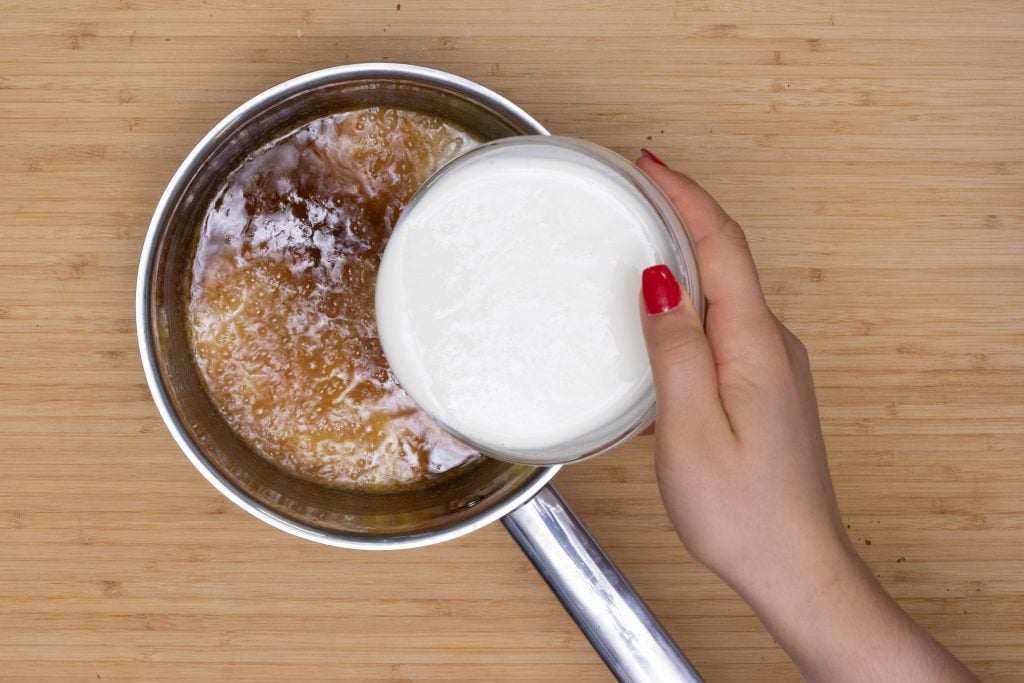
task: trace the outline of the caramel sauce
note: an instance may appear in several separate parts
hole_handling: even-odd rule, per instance
[[[469,133],[440,118],[406,110],[377,107],[329,115],[306,123],[258,149],[232,171],[206,211],[196,246],[187,311],[193,358],[212,400],[234,431],[263,456],[297,474],[331,486],[380,491],[414,488],[480,462],[482,456],[448,436],[417,408],[392,375],[379,344],[374,313],[375,279],[383,248],[404,205],[429,174],[447,160],[479,144]]]

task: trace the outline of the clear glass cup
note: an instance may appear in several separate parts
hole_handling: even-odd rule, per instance
[[[403,216],[407,215],[449,175],[468,165],[512,154],[542,164],[546,159],[579,164],[611,189],[626,193],[645,208],[642,224],[647,232],[660,238],[659,260],[668,266],[694,303],[700,316],[704,316],[704,299],[699,280],[693,243],[683,222],[672,204],[654,183],[629,160],[603,147],[583,140],[553,136],[531,135],[506,138],[486,143],[455,159],[434,173],[417,192],[406,207]],[[632,392],[630,400],[617,408],[616,414],[598,426],[559,442],[527,447],[500,445],[468,434],[445,415],[443,407],[433,406],[425,391],[419,387],[405,386],[408,392],[434,420],[455,437],[491,457],[509,462],[533,465],[550,465],[580,461],[608,451],[646,429],[654,422],[655,395],[652,377],[649,368],[637,391]],[[402,382],[402,362],[396,363],[398,343],[409,343],[406,336],[388,330],[398,325],[382,325],[382,306],[386,305],[379,295],[377,303],[382,345],[398,380]],[[640,275],[637,271],[635,281],[639,291]],[[382,266],[381,277],[390,277]],[[395,230],[402,230],[401,218]]]

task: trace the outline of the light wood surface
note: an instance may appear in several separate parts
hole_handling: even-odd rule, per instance
[[[558,133],[588,138],[632,156],[644,145],[705,183],[747,229],[771,305],[812,351],[830,457],[844,518],[865,559],[900,603],[987,681],[1024,679],[1024,8],[1018,2],[536,2],[252,2],[0,2],[0,680],[416,680],[610,680],[598,658],[499,524],[439,547],[385,554],[338,550],[300,541],[252,519],[213,491],[180,453],[158,418],[140,370],[132,312],[137,259],[151,211],[172,171],[199,137],[238,103],[283,79],[324,66],[357,61],[403,61],[447,69],[502,91]],[[642,439],[612,454],[564,471],[557,482],[584,519],[709,681],[794,680],[797,672],[742,602],[683,552],[664,516],[650,465],[650,440]]]

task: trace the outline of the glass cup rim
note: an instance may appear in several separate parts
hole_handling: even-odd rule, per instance
[[[547,135],[519,135],[486,142],[453,159],[432,173],[414,194],[403,210],[403,215],[407,215],[439,181],[459,168],[475,162],[481,157],[508,149],[531,147],[546,150],[561,150],[585,157],[598,165],[650,207],[658,218],[657,224],[667,239],[672,262],[666,263],[689,296],[702,320],[705,314],[705,300],[697,269],[695,245],[685,223],[673,204],[655,183],[633,163],[618,153],[592,142],[570,137]],[[656,402],[653,380],[649,373],[638,402],[623,410],[622,416],[632,416],[618,433],[608,436],[602,429],[548,448],[499,450],[471,438],[431,411],[424,409],[435,422],[457,439],[490,457],[512,463],[545,466],[579,462],[599,455],[616,447],[653,425]],[[401,216],[395,230],[401,229]]]

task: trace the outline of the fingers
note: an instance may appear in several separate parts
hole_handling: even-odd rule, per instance
[[[644,271],[642,325],[657,394],[658,431],[668,430],[673,440],[688,441],[699,435],[724,433],[730,429],[719,395],[715,363],[700,319],[691,301],[665,266],[655,266]]]
[[[752,256],[741,228],[702,187],[686,176],[646,158],[642,158],[636,163],[662,190],[675,206],[686,224],[694,240],[700,278],[707,298],[716,318],[731,321],[755,321],[761,324],[770,323],[771,316],[763,295]]]

